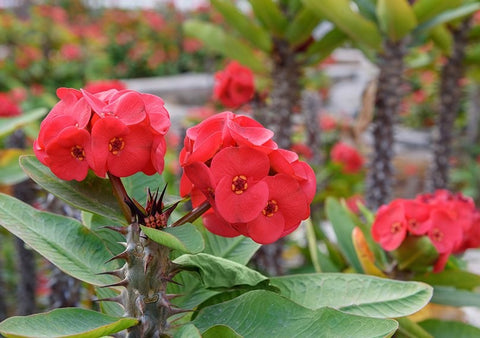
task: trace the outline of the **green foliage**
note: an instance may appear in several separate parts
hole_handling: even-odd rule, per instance
[[[248,41],[254,46],[265,52],[271,52],[272,44],[268,33],[240,11],[232,2],[224,0],[212,0],[211,3],[214,8],[219,11],[232,28],[234,28],[242,37]]]
[[[184,269],[194,271],[198,273],[204,286],[211,289],[219,289],[230,288],[239,285],[247,285],[254,286],[268,279],[258,272],[238,263],[231,261],[227,259],[203,253],[193,255],[183,255],[174,260],[174,263],[181,265]]]
[[[417,26],[413,34],[420,34],[433,28],[439,25],[459,19],[463,18],[471,14],[480,9],[480,3],[470,3],[457,7],[447,10],[441,12],[441,13],[434,17]]]
[[[433,296],[431,302],[433,303],[445,305],[456,306],[456,307],[469,306],[480,307],[480,293],[464,290],[460,290],[453,287],[445,286],[434,286],[434,291]]]
[[[315,64],[321,61],[329,56],[333,51],[344,43],[347,39],[347,35],[338,28],[333,28],[324,36],[310,45],[305,53],[305,57],[309,64]]]
[[[25,180],[27,177],[25,173],[21,169],[19,165],[19,157],[26,154],[31,151],[27,151],[20,149],[7,149],[3,150],[0,150],[0,185],[13,185]]]
[[[286,17],[283,15],[281,10],[276,2],[272,0],[249,0],[251,6],[256,18],[260,21],[265,28],[274,35],[281,36],[283,35],[289,23]]]
[[[304,43],[312,34],[313,29],[318,25],[321,19],[317,14],[313,13],[310,9],[306,8],[302,8],[295,16],[292,21],[287,27],[285,34],[287,40],[293,47],[298,46]]]
[[[414,12],[407,0],[377,0],[377,16],[379,23],[379,25],[382,30],[388,37],[391,41],[398,41],[411,32],[417,25],[417,20]]]
[[[76,278],[94,285],[102,285],[114,282],[114,278],[110,276],[100,275],[98,273],[115,269],[117,265],[113,262],[106,264],[107,260],[112,257],[112,253],[108,251],[103,242],[90,230],[74,219],[59,215],[40,211],[8,195],[0,194],[0,224],[21,239],[31,247],[63,271]]]
[[[61,180],[52,173],[49,168],[40,163],[35,156],[25,156],[20,158],[20,165],[27,174],[31,178],[42,187],[64,201],[79,209],[98,214],[110,218],[113,223],[126,224],[118,205],[112,194],[112,189],[108,181],[100,178],[91,172],[83,182]]]
[[[172,228],[167,228],[160,230],[155,229],[143,226],[141,226],[142,231],[152,240],[166,247],[186,253],[194,254],[203,251],[205,245],[203,238],[198,230],[191,224],[182,224],[184,225]]]
[[[36,121],[42,117],[46,115],[46,109],[40,108],[26,112],[20,116],[5,118],[4,117],[0,118],[0,137],[2,137],[12,133],[14,131],[25,126],[26,125]]]
[[[433,319],[429,319],[421,322],[419,324],[423,329],[430,333],[433,337],[438,338],[449,338],[453,337],[458,338],[480,337],[480,328],[460,322],[456,321],[446,320]]]
[[[330,307],[347,313],[369,317],[382,318],[402,317],[416,312],[428,303],[432,295],[432,288],[425,283],[405,282],[365,275],[333,273],[324,273],[320,274],[305,274],[271,278],[271,284],[280,289],[280,294],[305,307],[314,310],[323,307]]]
[[[468,290],[472,291],[476,288],[480,286],[480,276],[474,273],[462,270],[456,269],[451,269],[436,273],[428,273],[420,275],[416,275],[414,278],[415,280],[424,282],[434,286],[451,286],[460,289]]]
[[[346,337],[380,337],[391,336],[399,326],[396,322],[388,319],[366,318],[348,314],[328,308],[322,308],[315,310],[305,308],[279,295],[268,291],[259,290],[246,293],[230,301],[211,306],[200,311],[199,315],[193,322],[202,333],[214,325],[226,325],[244,337]]]
[[[367,19],[358,13],[353,11],[348,0],[326,0],[321,2],[314,0],[303,0],[305,6],[323,17],[332,22],[355,42],[366,46],[375,50],[379,50],[381,43],[381,36],[375,23]]]
[[[362,272],[363,270],[355,250],[352,239],[352,232],[355,227],[355,225],[342,206],[336,199],[328,197],[326,201],[325,206],[326,215],[332,224],[334,230],[337,238],[338,244],[350,265],[358,272]]]
[[[92,338],[106,336],[123,330],[137,324],[138,320],[134,318],[116,317],[110,316],[94,311],[77,308],[61,308],[45,313],[32,315],[24,317],[12,317],[0,323],[0,333],[8,337],[29,337],[36,338],[43,337],[47,338],[64,337],[72,337]]]
[[[416,17],[419,23],[422,23],[447,10],[457,7],[461,4],[463,0],[417,0],[413,5],[413,9]]]
[[[248,67],[253,71],[260,72],[264,71],[264,65],[258,58],[253,49],[241,40],[230,35],[217,25],[196,20],[187,20],[184,25],[183,28],[186,35],[197,38],[204,42],[205,46],[231,59],[237,60],[242,64]]]

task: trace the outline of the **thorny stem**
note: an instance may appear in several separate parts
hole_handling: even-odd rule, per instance
[[[174,227],[182,225],[186,223],[190,223],[194,221],[207,211],[208,211],[211,206],[209,202],[205,201],[199,206],[188,213],[172,224],[171,227]]]
[[[120,178],[110,173],[108,173],[108,177],[110,181],[112,186],[113,192],[119,204],[123,214],[128,224],[132,221],[132,216],[131,211],[129,207],[125,202],[125,201],[128,197],[127,193],[123,184]]]

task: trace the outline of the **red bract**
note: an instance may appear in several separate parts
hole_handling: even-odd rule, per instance
[[[389,251],[397,249],[401,244],[405,238],[407,233],[407,223],[405,217],[405,212],[403,204],[401,200],[397,200],[388,205],[380,207],[372,227],[372,234],[375,241],[379,242],[383,249]]]
[[[358,172],[362,169],[364,161],[363,157],[359,153],[356,149],[342,142],[338,142],[338,143],[334,145],[331,151],[331,158],[334,163],[341,164],[344,172],[349,174],[353,174]]]
[[[229,111],[213,116],[187,131],[180,157],[180,162],[184,170],[181,182],[181,196],[190,194],[193,206],[197,206],[207,200],[213,208],[203,217],[206,228],[217,235],[228,237],[243,235],[248,236],[259,243],[270,243],[292,232],[299,226],[300,222],[309,216],[309,204],[313,199],[316,187],[315,175],[312,169],[304,162],[298,160],[298,155],[290,151],[278,149],[276,143],[271,140],[273,133],[251,118],[234,114]]]
[[[19,106],[17,104],[8,94],[4,93],[0,93],[0,117],[10,117],[17,116],[21,114],[21,110]]]
[[[169,115],[163,105],[163,100],[152,95],[139,93],[128,90],[119,91],[114,89],[93,94],[86,91],[67,88],[59,88],[56,93],[60,100],[53,108],[41,124],[39,136],[34,143],[34,150],[37,157],[41,162],[51,168],[52,172],[60,178],[67,180],[73,179],[82,180],[86,177],[89,168],[102,178],[108,173],[121,177],[129,176],[140,171],[149,175],[163,171],[166,148],[164,136],[170,125]]]
[[[241,65],[235,61],[231,61],[223,71],[220,71],[215,74],[215,84],[213,97],[221,102],[225,106],[231,108],[236,108],[252,99],[254,92],[254,78],[251,70]]]
[[[378,212],[372,228],[373,238],[386,250],[396,250],[407,236],[428,236],[439,255],[433,270],[436,272],[443,271],[451,253],[463,253],[466,249],[480,247],[480,213],[476,210],[472,199],[461,194],[455,194],[445,190],[438,190],[433,193],[419,195],[413,200],[395,200],[388,205],[382,206]],[[396,227],[397,222],[402,227]]]

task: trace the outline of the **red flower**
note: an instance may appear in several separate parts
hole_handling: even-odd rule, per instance
[[[462,239],[462,229],[455,224],[455,220],[449,215],[449,213],[443,210],[433,210],[430,217],[431,226],[428,235],[432,243],[440,254],[445,253],[451,253],[456,246],[457,246]]]
[[[46,146],[46,154],[48,157],[48,165],[54,174],[58,177],[64,180],[70,180],[74,179],[80,181],[86,178],[89,167],[87,159],[87,155],[90,151],[90,134],[85,130],[71,126],[63,129],[55,139]]]
[[[338,142],[338,143],[334,145],[331,151],[331,158],[334,163],[341,164],[344,172],[350,174],[354,174],[360,171],[364,163],[364,159],[363,158],[356,149],[342,142]]]
[[[245,147],[230,147],[222,150],[213,158],[211,165],[211,172],[216,182],[215,193],[215,204],[218,211],[222,218],[231,223],[245,223],[254,219],[262,210],[267,202],[268,194],[268,186],[263,180],[268,174],[270,168],[268,156],[263,153],[253,149]]]
[[[405,218],[405,213],[404,206],[401,200],[396,200],[388,205],[381,206],[378,211],[374,222],[372,226],[372,235],[375,241],[377,241],[385,250],[389,251],[397,249],[401,245],[407,234],[407,222]]]
[[[404,206],[405,216],[407,223],[408,230],[411,234],[416,235],[424,235],[429,231],[432,223],[428,222],[430,215],[430,207],[427,205],[414,200],[403,200],[402,202]]]
[[[128,90],[119,91],[114,89],[93,94],[83,90],[61,88],[56,91],[60,100],[41,123],[39,137],[34,142],[34,150],[37,157],[42,163],[50,167],[53,173],[65,180],[73,179],[83,180],[90,168],[100,177],[104,177],[108,172],[116,176],[125,177],[141,171],[148,175],[163,171],[166,146],[164,136],[170,125],[169,115],[163,105],[163,100],[152,95],[139,93]]]
[[[183,148],[180,154],[180,162],[184,170],[180,185],[181,196],[190,194],[193,206],[197,206],[207,200],[213,208],[203,216],[205,227],[211,232],[221,236],[230,237],[241,235],[248,236],[259,243],[270,243],[288,234],[296,229],[302,220],[309,216],[309,204],[313,199],[316,188],[315,172],[306,163],[298,160],[298,155],[290,151],[278,149],[276,143],[271,140],[273,133],[249,117],[236,115],[230,112],[225,112],[209,118],[198,125],[187,130]]]
[[[97,121],[92,129],[92,159],[90,165],[98,176],[103,177],[109,172],[118,177],[126,177],[143,170],[150,160],[151,153],[152,135],[145,127],[136,125],[128,126],[118,119],[114,117],[109,116]]]
[[[15,101],[13,101],[11,97],[6,93],[0,93],[0,117],[10,117],[17,116],[21,114],[21,110],[20,108]]]
[[[217,72],[215,75],[215,83],[213,97],[221,102],[225,107],[236,108],[252,99],[255,90],[254,85],[254,78],[251,70],[241,65],[235,61],[231,61],[224,70]]]
[[[276,174],[278,175],[266,177],[264,180],[267,184],[269,193],[268,199],[261,213],[254,219],[247,224],[248,235],[255,241],[262,244],[269,244],[290,233],[300,225],[301,220],[308,218],[309,214],[309,206],[304,193],[297,181],[293,178],[284,174]]]

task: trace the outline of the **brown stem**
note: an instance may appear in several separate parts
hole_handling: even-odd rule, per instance
[[[113,192],[119,204],[123,214],[127,222],[127,223],[131,223],[132,219],[132,216],[131,211],[129,207],[126,203],[125,201],[128,197],[127,193],[123,184],[120,178],[110,173],[108,173],[108,177],[110,181],[112,186]]]
[[[175,222],[170,227],[174,227],[182,225],[186,223],[190,223],[194,221],[207,211],[208,211],[211,206],[209,202],[205,201],[199,206],[191,211]]]

